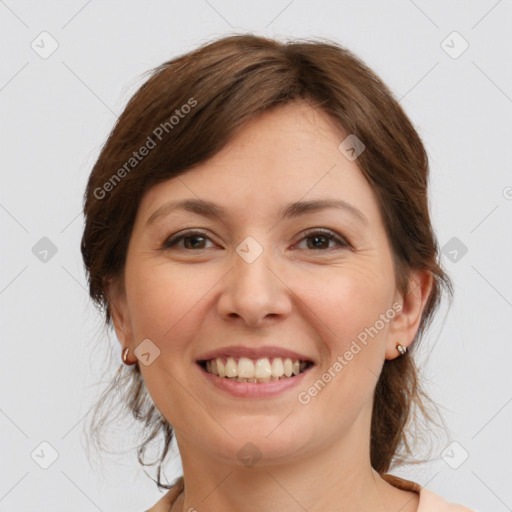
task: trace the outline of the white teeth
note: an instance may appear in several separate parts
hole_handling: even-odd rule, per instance
[[[226,375],[226,368],[221,358],[218,358],[216,359],[218,376],[223,377],[227,376]]]
[[[273,378],[274,377],[278,377],[278,378],[284,375],[284,369],[283,362],[281,358],[274,358],[272,362],[272,367],[271,369]]]
[[[272,373],[271,367],[268,357],[263,359],[257,359],[255,366],[255,372],[254,376],[258,379],[265,379],[271,377]]]
[[[207,361],[205,367],[208,372],[221,377],[226,377],[239,382],[249,382],[254,383],[274,381],[300,374],[308,365],[306,361],[294,360],[287,358],[283,359],[278,357],[272,358],[272,362],[267,358],[261,358],[255,361],[245,357],[240,357],[237,362],[233,356],[226,359],[219,357],[218,358]]]
[[[255,368],[254,364],[252,360],[245,357],[240,357],[238,364],[238,378],[246,378],[251,379],[255,377],[254,368]]]
[[[237,377],[238,373],[238,366],[234,359],[230,356],[227,360],[226,367],[226,376],[229,377]],[[207,369],[208,371],[208,366]]]
[[[290,358],[286,358],[284,362],[284,372],[287,377],[291,377],[291,376],[293,373],[293,363],[291,359]]]

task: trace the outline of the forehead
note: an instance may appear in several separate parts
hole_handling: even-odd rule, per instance
[[[214,202],[225,208],[227,214],[238,215],[242,212],[252,211],[253,215],[270,210],[281,211],[284,204],[295,203],[300,200],[328,199],[344,201],[368,212],[366,216],[371,216],[376,207],[374,194],[357,165],[357,161],[350,160],[337,148],[346,135],[339,130],[324,112],[304,102],[294,102],[273,109],[251,120],[242,127],[221,151],[208,160],[181,174],[157,185],[147,191],[141,202],[140,209],[145,222],[166,202],[193,199]]]
[[[276,159],[281,153],[288,158],[300,158],[308,153],[332,152],[346,136],[340,128],[336,127],[333,120],[321,109],[306,101],[294,101],[271,109],[246,122],[220,151],[210,159],[210,163],[214,164],[219,160],[242,158],[259,157],[265,159],[269,157]]]

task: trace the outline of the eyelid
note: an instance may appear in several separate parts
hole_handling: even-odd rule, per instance
[[[336,243],[337,247],[327,249],[311,250],[313,252],[325,253],[340,248],[352,248],[352,245],[346,237],[331,229],[314,227],[301,232],[298,239],[295,244],[302,242],[303,240],[316,234],[325,236],[327,239]],[[215,243],[212,239],[208,232],[200,228],[190,228],[174,234],[166,238],[161,245],[161,249],[165,251],[172,248],[184,238],[199,236],[203,237]],[[205,250],[207,249],[197,249],[197,251]],[[189,252],[194,252],[193,250],[189,250]]]
[[[205,231],[199,228],[190,228],[190,229],[175,233],[166,238],[162,244],[161,248],[165,250],[173,246],[182,239],[188,237],[198,236],[202,236],[211,240],[211,236]]]
[[[326,253],[336,249],[343,248],[352,248],[351,244],[346,237],[340,234],[336,231],[331,229],[323,228],[309,228],[301,233],[299,239],[297,243],[301,242],[305,239],[314,235],[321,235],[325,237],[329,240],[337,243],[337,247],[321,250],[316,251],[312,250],[309,252],[322,252]]]

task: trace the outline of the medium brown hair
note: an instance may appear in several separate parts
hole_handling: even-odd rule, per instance
[[[422,336],[438,306],[443,288],[453,295],[452,283],[440,266],[438,245],[430,221],[427,192],[429,170],[427,154],[419,136],[398,102],[380,78],[355,55],[331,40],[299,40],[282,42],[249,34],[223,37],[157,67],[128,103],[109,136],[92,170],[84,196],[85,224],[81,249],[88,279],[90,296],[104,313],[107,327],[111,324],[111,311],[107,290],[107,279],[123,275],[128,244],[141,198],[150,187],[184,173],[218,153],[243,124],[269,109],[297,100],[306,100],[326,113],[340,131],[340,143],[347,134],[353,134],[366,145],[356,163],[375,193],[392,251],[397,286],[402,293],[408,293],[408,277],[411,269],[425,269],[433,275],[433,283],[412,348]],[[392,466],[405,463],[412,454],[407,426],[415,406],[430,420],[425,404],[429,398],[420,387],[415,361],[409,353],[385,362],[375,390],[371,428],[370,451],[372,467],[382,475]],[[138,447],[139,463],[147,465],[143,460],[147,445],[161,433],[164,441],[158,467],[158,487],[170,488],[160,481],[161,468],[173,438],[173,428],[159,413],[148,394],[137,364],[118,373],[97,404],[89,431],[97,442],[106,417],[110,415],[113,390],[120,390],[126,408],[136,420],[143,423],[147,436]],[[134,150],[153,145],[143,158],[132,160]],[[103,407],[107,414],[97,420]]]

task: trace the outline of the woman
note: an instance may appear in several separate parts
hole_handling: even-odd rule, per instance
[[[405,113],[380,79],[353,54],[329,41],[278,42],[249,34],[225,37],[160,66],[132,98],[109,137],[90,176],[84,200],[85,227],[81,246],[92,298],[104,308],[107,325],[113,324],[122,349],[123,366],[109,392],[125,377],[124,393],[129,411],[150,431],[138,454],[160,433],[165,436],[158,477],[158,487],[170,489],[150,511],[346,510],[420,512],[470,510],[450,503],[418,484],[386,473],[410,453],[408,427],[414,406],[426,412],[411,353],[438,306],[443,288],[453,293],[451,282],[439,265],[437,242],[430,222],[427,197],[428,161],[424,146]],[[179,448],[184,474],[171,487],[160,483],[160,469],[174,436]]]

